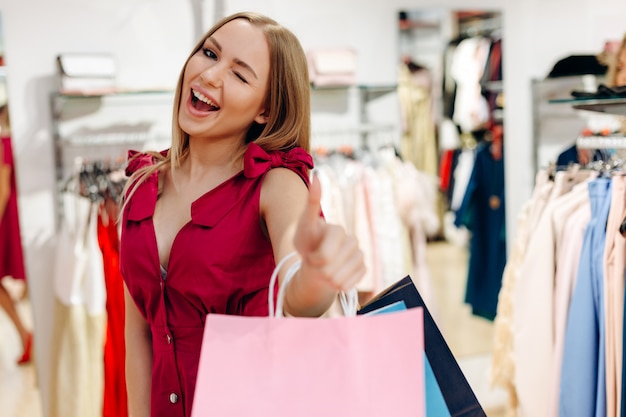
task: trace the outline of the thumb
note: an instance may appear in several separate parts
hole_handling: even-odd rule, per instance
[[[299,222],[295,237],[295,243],[296,247],[301,254],[309,253],[315,250],[318,246],[322,238],[323,234],[324,221],[321,217],[321,193],[322,195],[321,183],[318,177],[314,174],[309,188],[309,192],[307,202]]]
[[[318,174],[314,174],[310,185],[307,203],[303,215],[303,219],[305,216],[307,221],[313,222],[319,218],[321,213],[321,198],[322,194],[321,183],[317,175]]]

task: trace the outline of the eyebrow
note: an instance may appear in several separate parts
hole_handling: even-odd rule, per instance
[[[257,75],[250,65],[246,63],[246,62],[236,58],[235,57],[234,61],[236,64],[250,71],[255,78],[258,79]],[[212,36],[207,39],[212,42],[218,50],[220,52],[222,52],[222,47],[220,43]]]

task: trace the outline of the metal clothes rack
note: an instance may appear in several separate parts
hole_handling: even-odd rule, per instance
[[[626,136],[622,135],[598,136],[593,135],[591,136],[579,136],[576,141],[577,148],[582,149],[626,149]]]
[[[381,137],[389,138],[394,136],[394,132],[400,130],[398,125],[388,122],[376,122],[370,116],[369,105],[378,99],[386,96],[397,91],[397,85],[354,85],[348,86],[312,87],[312,111],[314,115],[312,122],[312,145],[332,149],[347,145],[357,148],[366,148],[378,145]],[[322,118],[314,117],[317,112],[324,114]]]
[[[50,100],[55,159],[55,174],[57,185],[57,221],[61,219],[63,208],[62,194],[70,179],[81,171],[76,166],[102,163],[119,165],[124,163],[129,149],[142,150],[146,147],[168,146],[171,138],[171,112],[174,94],[171,90],[149,90],[145,91],[121,91],[102,94],[63,94],[56,92],[50,96]]]

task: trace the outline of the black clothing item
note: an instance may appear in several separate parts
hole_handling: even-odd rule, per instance
[[[568,76],[584,75],[588,74],[597,75],[605,75],[609,67],[600,63],[595,55],[572,55],[558,61],[553,67],[548,76],[548,78],[552,78]]]
[[[626,85],[622,86],[609,87],[601,83],[598,87],[596,92],[572,91],[571,95],[576,98],[595,99],[618,98],[626,98]]]

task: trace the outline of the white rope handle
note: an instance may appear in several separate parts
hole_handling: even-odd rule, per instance
[[[269,313],[269,317],[283,317],[283,313],[285,293],[287,286],[301,267],[302,261],[298,260],[290,266],[284,278],[279,287],[275,309],[274,306],[273,296],[279,271],[288,260],[298,254],[295,250],[284,257],[276,266],[270,279],[268,299]],[[358,293],[355,287],[345,292],[340,292],[339,297],[344,316],[356,316],[358,305]]]
[[[298,260],[288,269],[283,281],[280,286],[277,297],[276,306],[275,317],[284,317],[284,303],[286,290],[287,286],[292,279],[300,268],[303,261]]]
[[[357,315],[358,305],[358,293],[356,288],[352,288],[346,292],[340,292],[339,296],[342,309],[344,316],[352,317]]]
[[[288,260],[297,255],[297,251],[293,251],[284,257],[275,267],[270,280],[268,297],[269,313],[269,317],[277,317],[278,315],[277,308],[278,310],[278,304],[276,310],[274,308],[274,295],[275,289],[278,273],[283,266]],[[292,272],[292,275],[289,277],[286,276],[284,281],[292,280],[291,279],[297,270],[297,269]],[[284,298],[284,288],[281,292],[279,288],[279,297],[282,295]],[[298,265],[298,269],[301,263],[302,262],[297,262],[293,265]],[[281,287],[286,287],[286,283],[283,282]],[[282,301],[280,304],[282,309]],[[280,313],[282,316],[282,311]]]

